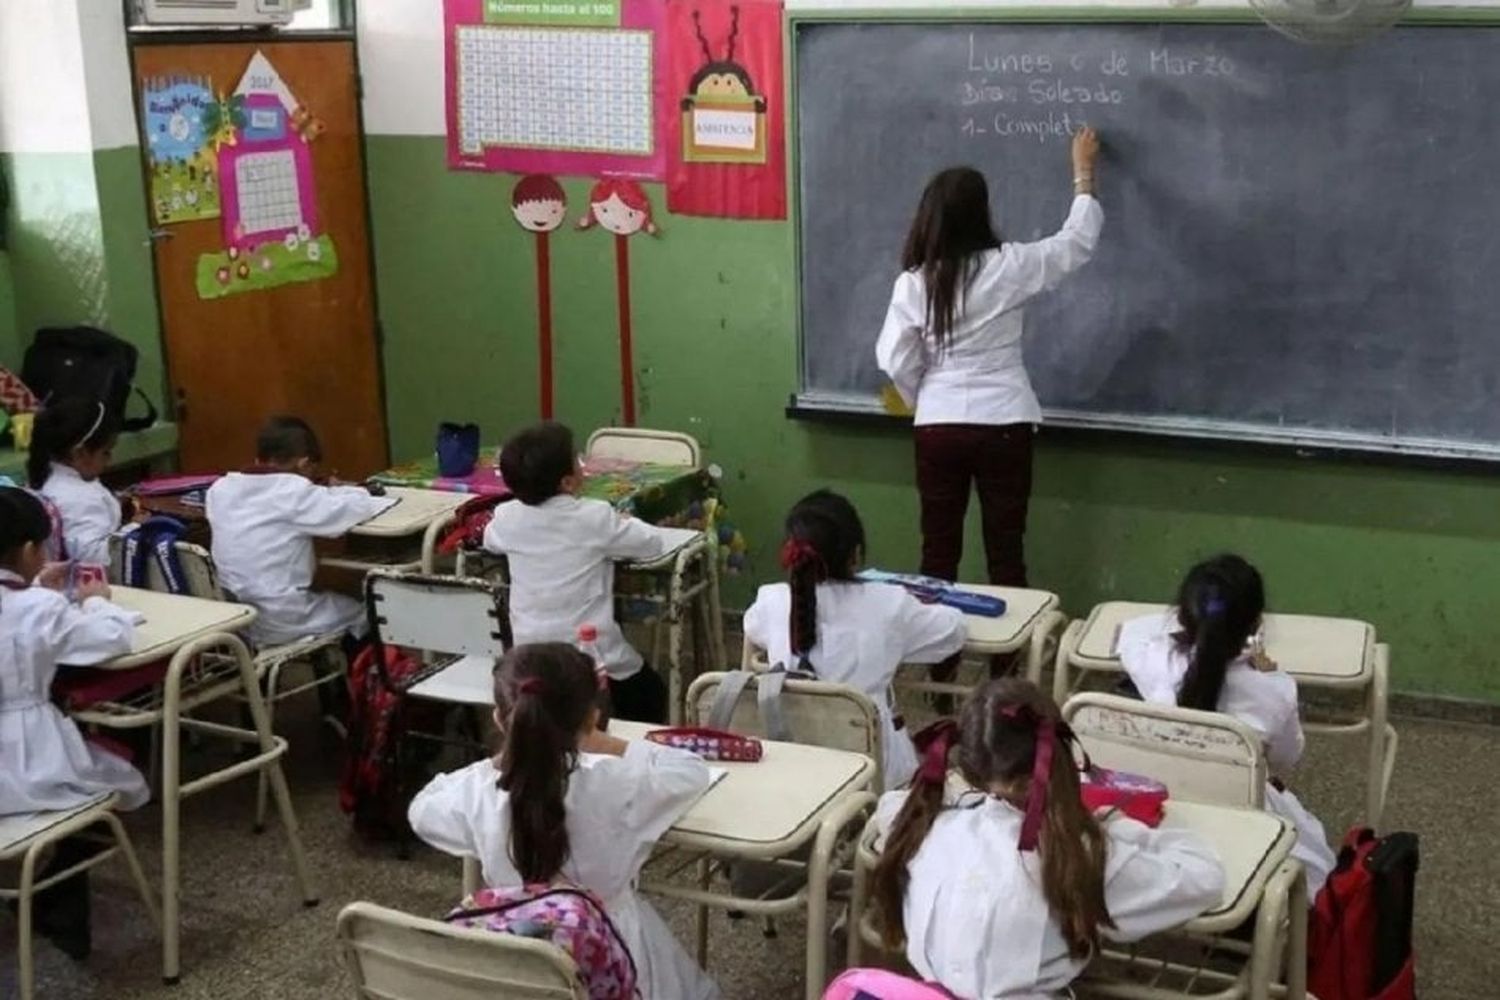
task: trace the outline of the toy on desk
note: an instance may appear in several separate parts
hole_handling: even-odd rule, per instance
[[[648,731],[645,737],[648,741],[689,751],[706,760],[741,762],[758,762],[763,757],[763,746],[759,740],[717,729],[698,727],[679,727]]]
[[[948,581],[920,575],[895,573],[873,569],[866,569],[858,573],[858,578],[866,582],[890,584],[902,586],[915,597],[927,603],[936,603],[955,608],[969,615],[996,618],[1003,616],[1007,606],[1004,600],[995,596],[966,591]]]

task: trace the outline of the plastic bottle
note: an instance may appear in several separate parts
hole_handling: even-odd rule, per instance
[[[599,684],[597,702],[599,713],[598,728],[602,731],[607,730],[611,714],[611,704],[608,675],[598,649],[598,635],[596,626],[585,624],[578,628],[575,647],[590,659],[594,665]]]

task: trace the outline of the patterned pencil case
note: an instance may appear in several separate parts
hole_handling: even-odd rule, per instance
[[[1094,767],[1084,775],[1080,790],[1084,804],[1090,811],[1108,808],[1118,809],[1126,815],[1152,828],[1160,825],[1169,796],[1167,787],[1154,779],[1141,775],[1099,767]]]
[[[763,745],[759,740],[721,730],[699,727],[678,727],[648,731],[645,738],[652,742],[689,751],[705,760],[737,762],[758,762],[763,757]]]

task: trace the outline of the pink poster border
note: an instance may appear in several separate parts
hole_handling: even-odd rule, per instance
[[[669,74],[665,46],[665,4],[659,0],[621,0],[621,27],[652,32],[654,128],[652,154],[645,156],[489,147],[478,157],[462,155],[459,146],[456,40],[457,26],[483,23],[483,0],[444,0],[445,97],[447,161],[451,170],[549,174],[569,176],[614,176],[653,181],[665,180],[667,161],[665,122],[672,111],[667,79]]]

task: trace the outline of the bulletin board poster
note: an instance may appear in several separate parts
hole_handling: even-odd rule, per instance
[[[444,0],[448,160],[450,169],[659,180],[666,174],[665,122],[672,109],[666,81],[665,10],[661,0]]]

